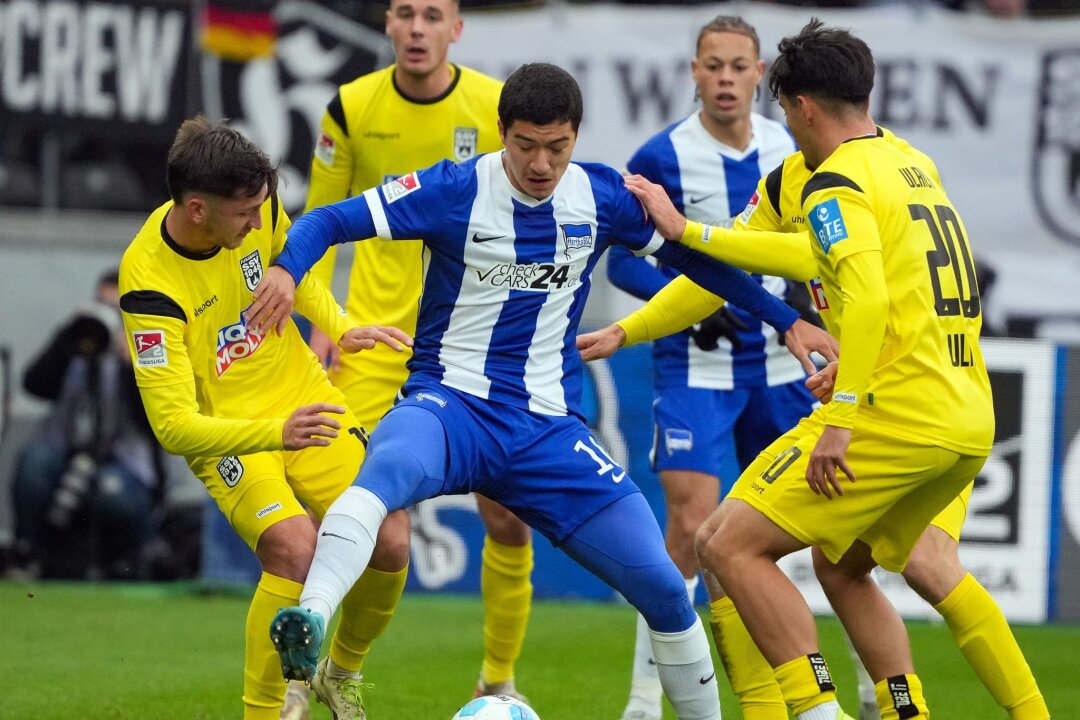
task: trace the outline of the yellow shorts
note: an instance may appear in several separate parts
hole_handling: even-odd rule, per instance
[[[869,544],[876,562],[889,571],[901,572],[919,536],[936,516],[948,514],[946,531],[962,525],[964,508],[959,512],[943,512],[975,478],[986,457],[968,456],[921,442],[897,437],[890,427],[863,421],[853,432],[846,458],[857,479],[853,484],[838,470],[845,495],[831,499],[812,493],[805,477],[809,457],[824,427],[819,412],[807,418],[768,447],[743,473],[729,496],[746,501],[799,541],[819,548],[835,564],[857,539]]]
[[[326,447],[311,447],[295,451],[273,451],[241,456],[194,458],[188,462],[192,470],[203,482],[234,530],[254,551],[262,533],[270,526],[287,518],[305,514],[305,505],[320,519],[329,506],[355,479],[365,455],[367,436],[352,412],[348,411],[340,419],[342,426],[338,436]]]
[[[354,355],[342,354],[339,370],[330,372],[331,382],[342,391],[350,408],[354,412],[362,427],[373,430],[386,412],[393,406],[401,388],[409,374],[404,365],[406,356],[396,353],[390,360],[401,364],[387,364],[386,353],[395,353],[390,349],[379,346],[372,350],[366,350]],[[383,356],[376,361],[373,354],[381,351]]]
[[[947,507],[932,520],[930,524],[939,528],[948,534],[955,540],[959,542],[963,525],[966,519],[966,515],[970,498],[973,491],[974,481],[971,481],[964,489]]]

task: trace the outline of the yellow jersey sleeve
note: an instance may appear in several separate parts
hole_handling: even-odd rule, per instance
[[[183,311],[174,300],[157,291],[140,291],[136,296],[126,295],[124,303],[130,309],[151,309],[154,314],[121,310],[141,396],[150,424],[163,448],[169,453],[186,456],[223,456],[282,449],[283,419],[244,420],[213,417],[200,413],[195,394],[196,381],[184,339],[186,324]]]
[[[349,197],[353,171],[352,146],[342,126],[345,122],[340,89],[324,113],[312,158],[305,212]],[[313,266],[311,273],[328,288],[332,287],[337,247],[331,246],[321,260]]]
[[[336,344],[348,329],[358,326],[337,303],[328,289],[309,272],[304,277],[296,288],[294,308],[328,336]]]
[[[707,317],[724,305],[726,300],[697,285],[686,276],[680,275],[663,288],[641,308],[623,319],[616,322],[626,333],[626,346],[657,339],[683,330]]]
[[[705,225],[688,220],[681,241],[689,247],[749,272],[776,276],[803,282],[809,281],[816,275],[816,262],[809,242],[803,233],[798,233],[734,230]]]

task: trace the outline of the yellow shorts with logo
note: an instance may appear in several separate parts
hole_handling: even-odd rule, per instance
[[[337,437],[324,447],[310,447],[295,451],[272,451],[240,456],[195,458],[188,461],[192,471],[203,482],[234,530],[254,550],[262,533],[270,526],[285,519],[306,513],[306,506],[320,519],[334,500],[354,482],[365,455],[367,435],[353,413],[347,410],[339,419],[342,426]]]
[[[875,561],[889,571],[902,571],[919,536],[935,518],[942,519],[942,528],[958,539],[967,501],[957,508],[949,507],[974,480],[986,457],[964,455],[922,442],[899,438],[891,428],[863,421],[853,432],[846,458],[857,480],[853,483],[837,470],[845,495],[830,500],[811,491],[805,477],[809,457],[824,427],[819,413],[804,419],[793,429],[768,446],[742,474],[729,496],[745,501],[801,542],[819,548],[831,562],[837,563],[857,538],[870,546]]]

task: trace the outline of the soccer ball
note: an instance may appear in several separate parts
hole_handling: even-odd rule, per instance
[[[504,695],[492,695],[474,699],[460,709],[451,720],[540,720],[536,712],[524,703],[514,698]]]

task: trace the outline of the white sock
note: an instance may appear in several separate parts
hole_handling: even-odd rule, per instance
[[[696,573],[692,578],[684,578],[685,587],[692,606],[694,605],[696,592],[699,582],[699,577]]]
[[[813,707],[797,715],[797,720],[836,720],[839,709],[838,701],[829,701]]]
[[[630,696],[626,712],[635,711],[645,712],[648,717],[660,718],[663,691],[653,656],[651,633],[641,613],[637,614],[635,645]]]
[[[654,658],[657,664],[658,675],[666,695],[673,706],[679,720],[720,720],[721,714],[715,668],[712,662],[709,642],[700,618],[695,618],[694,624],[686,630],[676,633],[661,633],[650,630]]]
[[[378,531],[387,513],[385,505],[369,490],[353,485],[334,501],[325,515],[319,529],[316,550],[300,599],[301,606],[322,615],[327,627],[338,606],[366,568],[371,557]]]

